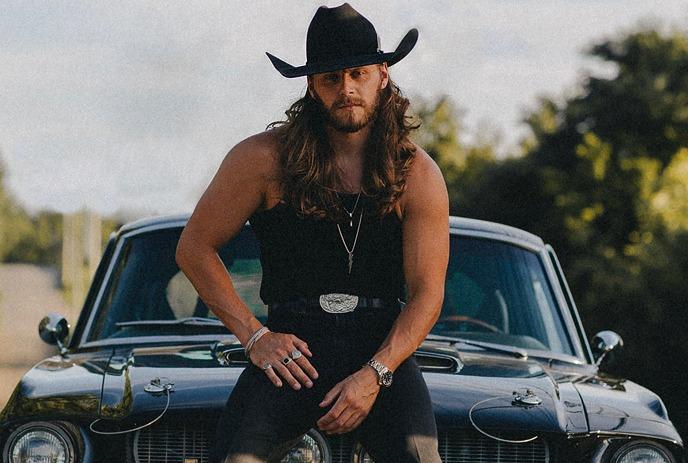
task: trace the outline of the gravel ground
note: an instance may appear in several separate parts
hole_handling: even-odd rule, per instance
[[[0,338],[2,345],[0,352],[0,408],[3,407],[21,375],[38,361],[57,352],[56,347],[50,346],[40,340],[37,330],[38,322],[49,312],[56,312],[65,315],[72,326],[75,322],[77,311],[68,308],[57,285],[58,272],[54,269],[27,264],[0,264]]]

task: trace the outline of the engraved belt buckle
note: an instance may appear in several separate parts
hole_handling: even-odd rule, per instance
[[[358,297],[359,296],[339,293],[332,293],[328,294],[324,294],[319,297],[319,304],[324,311],[331,313],[345,313],[354,311],[358,303]]]

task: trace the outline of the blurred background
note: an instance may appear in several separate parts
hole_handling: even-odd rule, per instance
[[[393,50],[409,28],[418,26],[421,40],[409,56],[391,69],[391,75],[412,101],[413,115],[423,123],[415,138],[440,164],[450,192],[451,214],[506,223],[536,233],[557,250],[589,336],[605,328],[618,332],[625,341],[624,353],[608,371],[640,383],[662,396],[681,435],[688,436],[688,393],[683,381],[687,362],[688,236],[688,7],[684,0],[647,1],[635,0],[485,0],[416,2],[350,2],[376,25],[384,52]],[[4,404],[20,376],[37,360],[55,351],[37,338],[37,323],[46,312],[58,311],[74,324],[109,232],[132,218],[191,211],[228,150],[245,136],[261,131],[305,91],[305,79],[283,79],[264,56],[266,50],[294,65],[304,64],[306,26],[320,3],[335,7],[339,2],[118,2],[5,2],[0,3],[0,340],[0,407]]]

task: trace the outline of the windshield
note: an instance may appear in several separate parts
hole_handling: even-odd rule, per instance
[[[573,352],[539,254],[514,245],[488,239],[451,235],[451,249],[442,314],[431,332],[436,335],[450,336],[511,346],[569,354]],[[175,228],[141,234],[127,239],[120,253],[90,330],[89,341],[113,338],[198,334],[229,334],[203,302],[188,279],[179,269],[175,261],[175,252],[181,229]],[[247,228],[220,250],[219,255],[231,276],[233,284],[241,298],[262,322],[266,321],[267,309],[260,299],[261,269],[258,244],[252,231]]]
[[[543,350],[572,355],[573,350],[539,254],[515,245],[490,239],[459,236],[453,235],[451,239],[450,258],[445,286],[445,296],[441,315],[430,333],[531,349]]]
[[[93,340],[139,336],[150,336],[192,334],[230,334],[222,324],[213,323],[218,319],[199,297],[190,281],[179,268],[175,260],[175,253],[181,229],[168,229],[139,235],[127,240],[121,252],[97,313],[94,324],[88,339]],[[262,304],[259,294],[262,273],[259,258],[259,246],[251,230],[246,228],[219,251],[219,256],[231,275],[232,282],[239,296],[263,323],[267,317],[267,307]],[[175,320],[184,320],[193,317],[194,323],[169,323]],[[209,319],[207,323],[201,323],[202,319]],[[162,323],[149,323],[158,320]]]

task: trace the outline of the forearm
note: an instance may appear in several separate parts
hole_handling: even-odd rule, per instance
[[[196,289],[200,297],[208,307],[239,340],[244,345],[255,331],[259,329],[262,325],[235,291],[231,278],[216,251],[211,247],[193,243],[187,243],[180,247],[177,253],[177,263]]]
[[[411,297],[393,325],[388,336],[373,357],[393,371],[418,348],[434,325],[438,318],[442,306],[443,294],[420,293],[415,297]]]

